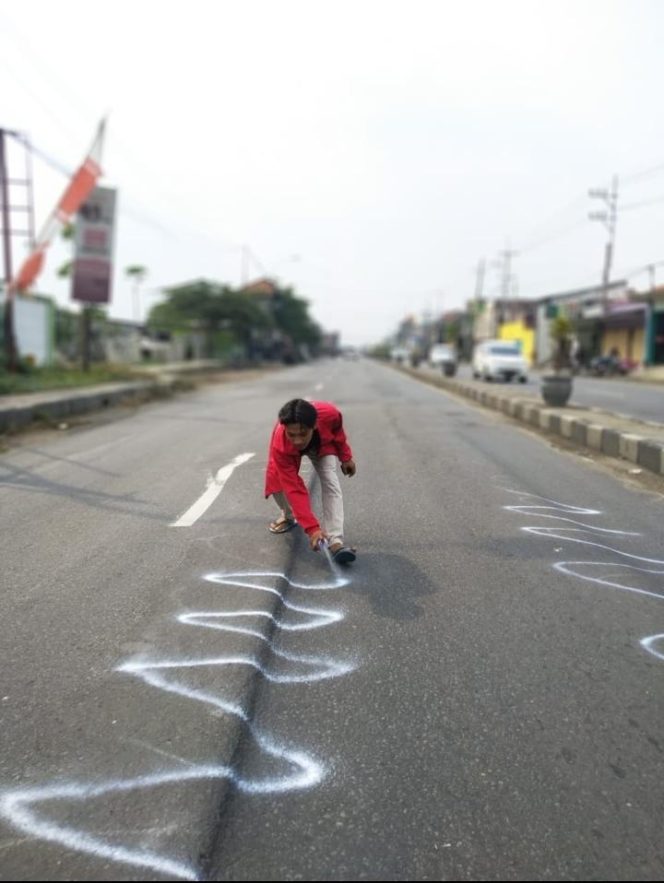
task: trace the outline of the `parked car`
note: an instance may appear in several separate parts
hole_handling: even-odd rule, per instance
[[[473,377],[489,381],[501,379],[508,382],[517,377],[520,383],[525,383],[528,378],[528,362],[522,354],[520,345],[518,341],[501,340],[488,340],[478,344],[475,348],[473,354],[472,367]]]
[[[452,347],[447,344],[435,344],[429,352],[428,359],[429,365],[433,368],[441,368],[443,372],[446,376],[454,376],[457,370],[457,360],[456,355]]]

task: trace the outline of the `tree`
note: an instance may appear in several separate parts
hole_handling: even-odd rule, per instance
[[[185,332],[196,328],[205,332],[208,342],[208,351],[212,352],[221,332],[231,336],[232,340],[242,347],[247,356],[253,357],[254,332],[272,327],[273,321],[259,306],[246,296],[225,286],[200,280],[200,281],[168,290],[166,300],[152,309],[148,321],[150,326],[159,329]]]
[[[571,369],[572,364],[571,359],[571,342],[572,324],[570,319],[566,315],[559,313],[550,322],[550,335],[553,343],[552,366],[555,373],[557,374],[566,369]]]
[[[309,316],[308,307],[308,302],[304,299],[297,297],[289,287],[285,289],[279,289],[275,297],[274,314],[276,325],[284,334],[288,335],[296,346],[303,344],[315,349],[321,343],[322,333],[321,327]]]
[[[550,334],[553,344],[552,364],[553,374],[543,375],[541,389],[544,400],[548,405],[555,407],[561,407],[566,405],[572,393],[571,359],[571,337],[572,325],[570,319],[562,313],[558,313],[555,317],[550,320]]]

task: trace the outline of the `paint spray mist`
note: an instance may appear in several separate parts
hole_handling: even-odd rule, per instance
[[[329,547],[328,541],[324,539],[319,541],[319,547],[324,553],[329,565],[331,570],[335,576],[340,577],[340,572],[332,557]]]

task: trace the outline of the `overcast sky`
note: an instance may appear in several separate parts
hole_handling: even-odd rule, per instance
[[[159,299],[159,288],[201,277],[239,285],[242,276],[241,245],[252,249],[251,277],[274,274],[310,301],[313,317],[328,330],[339,330],[346,344],[373,343],[388,336],[405,315],[461,307],[473,293],[478,260],[495,261],[506,246],[515,249],[513,291],[523,298],[594,284],[600,280],[606,230],[588,219],[588,187],[608,186],[614,173],[621,177],[614,279],[628,273],[634,286],[647,286],[646,264],[664,261],[664,116],[661,110],[664,79],[664,3],[659,0],[428,2],[273,0],[88,3],[75,0],[0,2],[0,126],[26,131],[38,149],[72,170],[85,155],[100,117],[109,112],[102,183],[120,190],[112,316],[133,318],[131,287],[123,272],[127,264],[144,264],[150,272],[142,299],[143,313]],[[37,157],[34,162],[37,227],[44,221],[66,183],[65,177]],[[68,285],[54,271],[68,256],[64,242],[51,249],[39,289],[68,303]],[[485,291],[491,297],[500,291],[500,267],[489,267]],[[15,264],[24,248],[15,242]]]

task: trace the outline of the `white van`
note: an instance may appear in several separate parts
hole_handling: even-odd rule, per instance
[[[454,351],[449,344],[438,343],[434,345],[429,352],[428,357],[429,365],[433,368],[440,368],[446,376],[454,376],[457,369],[457,359]]]
[[[502,379],[508,382],[517,377],[520,383],[528,382],[528,362],[522,354],[520,342],[516,341],[495,339],[484,341],[476,345],[473,353],[472,366],[473,377],[489,381]]]

